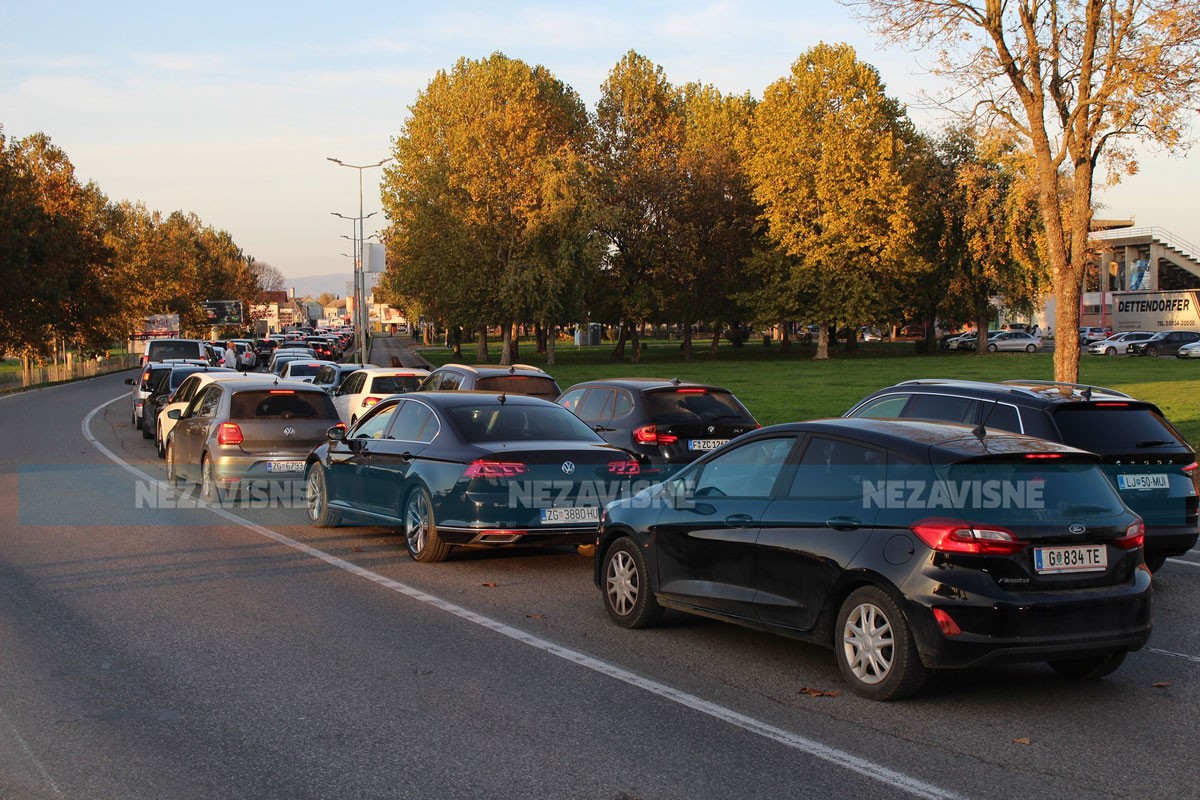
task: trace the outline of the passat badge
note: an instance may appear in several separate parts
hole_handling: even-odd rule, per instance
[[[565,475],[569,475],[573,474],[576,468],[573,462],[569,461],[564,461],[561,468]]]
[[[1069,532],[1073,534],[1082,534],[1086,532],[1086,526],[1079,524],[1072,524],[1069,528]]]

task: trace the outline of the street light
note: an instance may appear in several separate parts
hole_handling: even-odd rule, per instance
[[[355,305],[356,333],[359,343],[360,363],[367,363],[367,350],[366,339],[369,334],[369,315],[365,313],[365,283],[363,279],[361,256],[362,251],[365,219],[378,212],[363,216],[363,170],[378,167],[393,159],[389,157],[372,164],[362,165],[348,164],[337,158],[327,157],[327,160],[340,166],[358,170],[359,178],[359,199],[360,203],[359,214],[357,218],[359,239],[355,243]],[[343,217],[335,212],[336,216]]]

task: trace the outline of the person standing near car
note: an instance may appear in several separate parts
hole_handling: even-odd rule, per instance
[[[239,361],[233,341],[227,341],[225,346],[224,357],[224,366],[235,369],[240,369]]]

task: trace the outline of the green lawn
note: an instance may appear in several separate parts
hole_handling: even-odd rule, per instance
[[[912,342],[864,344],[853,356],[834,350],[834,357],[824,362],[812,361],[813,348],[796,347],[794,353],[783,354],[776,343],[766,349],[760,343],[736,349],[723,343],[716,361],[708,360],[706,341],[699,357],[689,363],[679,359],[679,343],[656,340],[651,342],[640,365],[610,361],[611,345],[578,349],[570,345],[557,348],[557,364],[549,371],[564,389],[579,381],[609,377],[647,376],[702,381],[727,387],[739,397],[763,424],[838,416],[870,392],[903,380],[926,377],[944,377],[994,381],[1020,378],[1049,380],[1054,377],[1051,354],[1000,353],[983,357],[956,353],[917,357]],[[1080,381],[1113,388],[1159,405],[1191,443],[1200,445],[1200,364],[1173,358],[1110,358],[1084,355],[1081,362]],[[520,362],[545,368],[545,357],[536,355],[532,343],[523,342]],[[452,360],[450,351],[443,348],[422,349],[422,355],[437,366]],[[463,346],[466,363],[473,363],[474,346]],[[498,357],[498,343],[490,347],[493,363]]]

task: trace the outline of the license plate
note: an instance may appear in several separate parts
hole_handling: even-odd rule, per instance
[[[1081,545],[1083,546],[1041,547],[1034,549],[1034,564],[1037,574],[1050,574],[1076,572],[1102,571],[1107,569],[1107,548],[1103,545]]]
[[[1147,473],[1145,474],[1118,474],[1118,488],[1122,490],[1135,490],[1139,491],[1150,490],[1165,490],[1169,488],[1169,479],[1166,473]]]
[[[600,512],[599,507],[582,506],[580,507],[568,507],[540,509],[541,524],[546,525],[581,524],[599,524]]]
[[[267,462],[267,471],[271,473],[295,473],[304,471],[305,461],[280,461],[278,462]]]
[[[694,439],[689,441],[689,450],[694,451],[709,451],[717,449],[728,442],[728,439]]]

